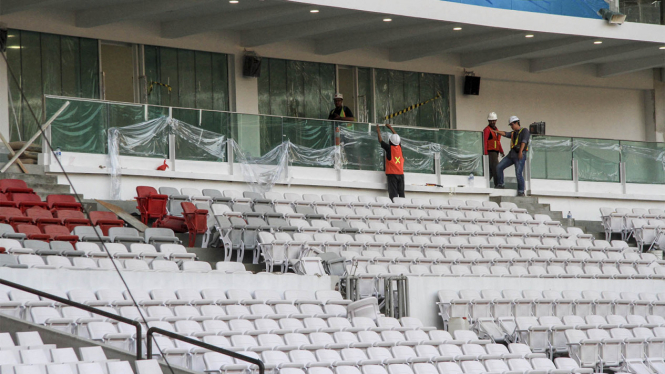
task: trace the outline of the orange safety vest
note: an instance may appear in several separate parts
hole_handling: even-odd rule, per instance
[[[404,163],[404,159],[402,154],[402,150],[401,146],[397,146],[390,144],[391,154],[392,159],[386,159],[385,170],[385,174],[399,175],[404,175],[403,167]]]

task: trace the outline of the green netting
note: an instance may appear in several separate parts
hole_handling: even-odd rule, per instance
[[[173,118],[191,125],[195,126],[199,126],[199,117],[200,111],[195,109],[172,108],[172,116]]]
[[[368,68],[358,68],[358,107],[356,111],[356,119],[361,122],[370,122],[375,121],[373,113],[373,97],[372,74],[372,70]]]
[[[620,182],[619,165],[621,156],[620,151],[619,141],[613,140],[573,138],[573,158],[577,160],[578,170],[578,177],[580,181],[611,182]]]
[[[621,147],[622,160],[625,164],[626,178],[626,183],[662,184],[665,183],[665,144],[661,143],[646,143],[642,142],[620,141]]]
[[[572,169],[573,143],[572,138],[548,136],[533,136],[531,139],[530,149],[531,161],[531,178],[538,179],[573,180]]]
[[[146,121],[145,120],[145,110],[143,105],[132,105],[113,103],[114,104],[109,103],[107,111],[109,116],[108,121],[109,126],[116,127],[123,127]]]
[[[102,102],[82,101],[78,101],[70,100],[70,104],[65,111],[58,116],[51,126],[51,143],[54,148],[61,148],[62,151],[101,154],[106,154],[107,134],[107,111],[108,105]],[[67,100],[54,98],[47,98],[46,103],[46,116],[49,118],[58,111]]]
[[[213,109],[212,62],[212,53],[197,51],[195,54],[195,72],[196,78],[195,82],[196,102],[196,108],[203,109]]]
[[[261,75],[258,81],[259,103],[259,113],[304,118],[319,118],[324,119],[328,117],[328,112],[332,107],[332,100],[335,90],[335,65],[309,62],[286,60],[264,58],[262,62]]]
[[[148,120],[152,120],[161,117],[170,115],[169,114],[169,108],[167,107],[157,106],[153,106],[149,105],[148,108]]]

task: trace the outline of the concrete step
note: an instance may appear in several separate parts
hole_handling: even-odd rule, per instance
[[[25,181],[28,185],[39,184],[57,184],[57,177],[53,175],[38,174],[34,174],[14,173],[7,172],[5,173],[0,173],[0,179],[17,179]]]

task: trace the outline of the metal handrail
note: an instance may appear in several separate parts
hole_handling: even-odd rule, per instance
[[[154,327],[150,327],[147,331],[146,337],[147,341],[147,359],[152,359],[152,335],[155,333],[193,345],[232,357],[245,362],[259,366],[259,374],[265,374],[265,365],[261,360],[252,358],[232,351],[197,340],[169,331]]]
[[[142,327],[140,322],[136,321],[111,313],[83,304],[66,299],[22,285],[0,278],[0,284],[26,292],[67,305],[74,307],[124,323],[132,325],[136,328],[136,354],[137,360],[142,360]]]

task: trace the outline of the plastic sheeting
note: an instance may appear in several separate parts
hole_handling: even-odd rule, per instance
[[[604,0],[443,0],[466,4],[505,9],[533,12],[570,16],[599,19],[600,17],[597,13],[599,9],[610,7]]]
[[[188,160],[225,161],[226,155],[226,140],[225,136],[202,129],[168,117],[161,117],[156,119],[119,128],[115,127],[109,129],[108,144],[112,183],[112,197],[120,200],[120,182],[122,166],[119,159],[119,155],[143,157],[169,158],[169,135],[173,133],[176,143],[176,153],[179,159]]]
[[[482,175],[483,171],[480,133],[472,132],[456,132],[444,130],[434,130],[407,128],[396,128],[402,139],[402,145],[405,162],[405,172],[435,174],[435,154],[440,153],[441,174],[466,175],[471,174]],[[340,129],[340,141],[344,168],[354,170],[367,170],[384,171],[384,153],[377,143],[376,125],[360,124],[352,124]],[[389,133],[382,131],[383,140],[387,142]]]

